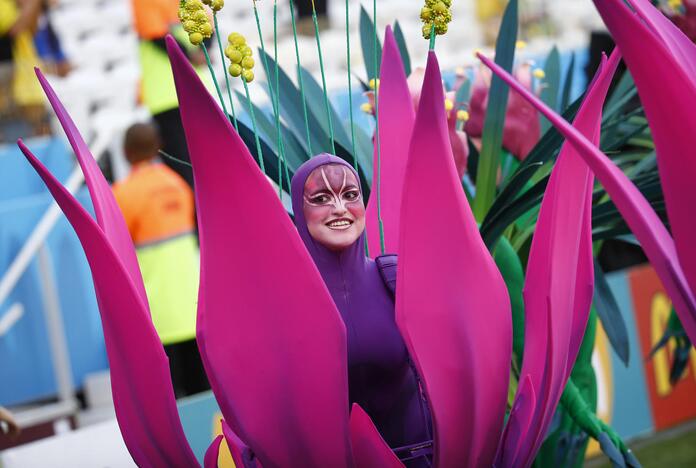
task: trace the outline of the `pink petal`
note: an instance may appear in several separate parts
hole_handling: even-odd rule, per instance
[[[571,145],[566,143],[562,148],[554,168],[542,202],[539,217],[530,252],[524,289],[525,309],[525,351],[521,375],[530,376],[532,388],[543,388],[542,380],[547,379],[548,393],[539,393],[530,426],[516,459],[523,466],[530,464],[543,439],[568,378],[584,334],[592,298],[594,279],[591,234],[591,209],[593,176],[586,164]],[[613,56],[611,65],[607,67],[605,57],[595,80],[590,88],[573,125],[580,132],[598,144],[603,104],[619,59],[618,53]],[[545,332],[550,323],[555,324],[548,339]]]
[[[84,174],[86,183],[88,187],[98,223],[112,246],[115,250],[133,281],[135,287],[143,302],[148,303],[140,270],[138,265],[132,240],[130,236],[122,214],[113,196],[111,188],[102,173],[89,149],[74,123],[47,80],[39,69],[35,68],[36,75],[68,138]]]
[[[435,432],[435,466],[490,466],[493,460],[505,413],[511,352],[511,312],[506,286],[479,234],[478,228],[458,178],[448,137],[440,73],[436,56],[431,52],[406,169],[400,231],[400,255],[397,276],[396,318],[400,329],[423,380],[430,404]]]
[[[696,302],[687,282],[678,260],[674,242],[659,218],[645,198],[617,166],[580,133],[549,108],[535,96],[517,83],[512,77],[490,60],[479,54],[479,58],[489,67],[535,106],[571,143],[589,166],[603,185],[637,238],[664,285],[690,337],[696,338]]]
[[[410,139],[415,119],[415,113],[411,102],[402,60],[391,27],[387,27],[385,35],[381,68],[379,98],[379,123],[381,154],[381,170],[378,171],[377,153],[375,149],[374,159],[373,184],[370,198],[367,205],[366,216],[367,237],[370,254],[374,257],[381,253],[380,238],[377,208],[377,198],[380,197],[386,253],[398,253],[398,232],[403,180]]]
[[[638,89],[648,120],[656,147],[658,166],[668,217],[679,261],[688,285],[682,295],[691,295],[696,289],[696,225],[694,218],[696,195],[693,185],[696,178],[696,154],[691,150],[696,132],[696,120],[693,113],[696,106],[696,84],[694,76],[696,65],[696,45],[689,43],[688,39],[649,5],[638,0],[632,3],[642,14],[645,24],[620,1],[595,2],[599,11],[621,50]],[[692,301],[675,301],[675,308],[691,339],[696,340],[696,310]],[[677,264],[675,271],[679,277],[682,273]]]
[[[204,462],[203,464],[204,468],[218,468],[218,460],[220,448],[223,439],[223,435],[218,435],[213,441],[206,451],[204,457]]]
[[[350,424],[351,438],[356,468],[403,468],[404,466],[384,440],[365,411],[358,404],[353,404],[350,417]]]
[[[72,225],[81,242],[91,269],[101,316],[110,368],[113,397],[117,419],[126,445],[135,462],[140,466],[148,467],[171,466],[199,466],[187,442],[178,416],[167,359],[158,336],[132,278],[102,230],[83,207],[50,173],[20,140],[19,147],[42,179]]]
[[[275,191],[261,172],[242,141],[202,83],[174,40],[168,36],[167,42],[195,179],[201,249],[201,276],[197,328],[197,337],[214,392],[226,421],[259,458],[263,466],[349,466],[351,462],[348,422],[347,354],[345,328],[338,312],[315,266]]]
[[[261,465],[254,459],[250,449],[234,432],[224,420],[221,421],[223,434],[236,468],[246,468],[250,467],[257,468],[261,468]]]

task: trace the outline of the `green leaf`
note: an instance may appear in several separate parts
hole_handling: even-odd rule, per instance
[[[304,162],[309,159],[310,155],[305,150],[292,132],[281,124],[281,134],[282,132],[286,159],[288,163],[289,171],[292,173]],[[277,136],[275,124],[271,119],[268,114],[257,106],[253,104],[254,108],[254,112],[257,122],[257,127],[260,131],[260,135],[269,146],[273,157],[278,158],[279,153],[277,145]],[[250,113],[249,103],[244,94],[235,91],[238,100],[243,110],[248,114]],[[264,150],[264,159],[267,155]]]
[[[558,111],[558,100],[561,76],[560,65],[560,55],[556,46],[554,46],[547,57],[545,62],[544,69],[545,74],[544,83],[545,85],[541,93],[541,100],[545,103],[552,109]],[[545,117],[539,116],[541,120],[541,132],[544,133],[549,129],[551,125]]]
[[[399,21],[397,20],[394,25],[394,33],[395,39],[399,48],[406,76],[408,77],[411,73],[411,60],[406,41],[402,30]]]
[[[379,77],[379,68],[381,63],[382,47],[379,37],[377,39],[377,56],[375,59],[375,50],[374,43],[375,37],[374,28],[374,24],[365,8],[361,5],[359,25],[362,51],[367,75],[367,81]],[[377,66],[375,69],[375,63]]]
[[[575,63],[575,53],[571,51],[571,57],[566,74],[562,93],[561,104],[559,108],[562,112],[566,109],[570,103],[571,95],[573,84],[574,73]]]
[[[511,203],[541,166],[556,157],[564,140],[558,131],[553,127],[546,132],[513,174],[494,201],[486,216],[481,224],[481,229],[484,239],[488,239],[486,243],[491,246],[498,238],[493,232],[502,233],[507,226],[499,226],[494,229],[493,220],[497,218],[501,210]],[[580,96],[563,114],[564,119],[570,121],[574,119],[582,101]],[[496,223],[501,222],[497,219]]]
[[[279,66],[279,99],[281,114],[297,138],[302,144],[304,149],[308,152],[302,97],[300,90],[296,88],[292,81],[282,68]],[[331,143],[329,134],[323,131],[322,127],[313,114],[308,112],[309,129],[313,152],[318,153],[331,151]],[[275,62],[271,56],[266,54],[269,65],[269,76],[267,80],[270,83],[275,83]],[[274,93],[272,87],[267,87],[266,90],[272,100]],[[259,55],[263,57],[263,51],[259,50]],[[308,95],[305,99],[309,100]]]
[[[494,201],[496,189],[498,160],[502,145],[503,128],[509,93],[509,87],[497,76],[493,76],[489,93],[489,98],[482,136],[482,147],[476,180],[476,195],[474,201],[473,211],[477,220],[482,221]],[[518,0],[510,0],[504,13],[496,45],[495,62],[510,73],[512,71],[518,27]]]
[[[467,79],[457,90],[455,96],[455,107],[460,106],[469,102],[471,91],[471,80]]]
[[[630,349],[627,328],[613,293],[599,264],[595,258],[594,270],[595,274],[594,303],[596,311],[608,338],[616,354],[626,367],[628,366],[630,357]]]
[[[302,67],[301,70],[306,96],[308,103],[309,109],[321,126],[325,134],[329,135],[329,123],[324,102],[324,93],[322,87],[309,71]],[[329,111],[331,114],[331,118],[334,123],[334,137],[337,143],[349,150],[352,146],[351,140],[343,125],[340,117],[330,102]]]

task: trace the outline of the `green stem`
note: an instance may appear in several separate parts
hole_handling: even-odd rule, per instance
[[[225,58],[222,45],[221,38],[219,32],[217,14],[215,11],[214,15],[214,19],[215,35],[216,35],[222,63],[226,82],[227,90],[229,101],[231,107],[231,111],[235,128],[238,133],[238,125],[233,101],[231,92],[231,88],[228,74],[225,68]]]
[[[347,55],[347,64],[349,107],[351,138],[353,157],[354,167],[357,172],[358,169],[358,164],[355,140],[354,123],[353,109],[352,90],[351,58],[350,37],[349,8],[349,1],[346,0],[345,4],[346,18],[346,33]]]
[[[431,27],[430,35],[429,50],[434,50],[435,46],[436,38],[435,28],[435,24],[433,23]]]
[[[376,0],[373,0],[373,30],[374,66],[375,74],[374,81],[375,87],[374,91],[375,113],[375,141],[377,157],[377,172],[376,176],[377,186],[377,214],[379,229],[381,255],[385,254],[386,246],[385,248],[384,229],[383,220],[381,214],[381,149],[379,125],[379,95],[378,64],[378,53],[377,26],[376,22],[377,14]]]
[[[277,33],[277,0],[274,0],[273,20],[274,38],[274,50],[275,72],[275,91],[274,95],[275,99],[275,120],[277,135],[280,160],[279,163],[278,175],[279,185],[279,197],[282,197],[282,191],[283,165],[285,168],[285,174],[289,191],[290,181],[285,152],[284,143],[282,137],[280,119],[279,96],[279,65]]]
[[[332,154],[336,154],[336,150],[334,136],[334,132],[332,118],[330,111],[328,94],[325,75],[322,50],[320,40],[318,22],[314,1],[312,0],[312,15],[319,58],[320,69],[322,81],[325,108],[328,120],[332,149]]]
[[[245,78],[241,76],[250,110],[250,114],[255,140],[257,152],[257,156],[259,163],[261,169],[264,174],[266,174],[262,153],[260,141],[258,133],[257,128],[254,110],[254,107],[251,100],[248,85]]]
[[[220,101],[225,114],[229,119],[229,114],[228,114],[222,94],[214,72],[210,58],[208,53],[207,48],[204,42],[202,41],[201,46],[204,52],[205,58],[212,78]]]
[[[297,73],[303,107],[307,141],[308,151],[311,158],[313,153],[312,149],[309,126],[308,119],[308,112],[303,82],[301,64],[297,36],[295,16],[294,11],[294,5],[291,3],[291,19],[297,66]]]

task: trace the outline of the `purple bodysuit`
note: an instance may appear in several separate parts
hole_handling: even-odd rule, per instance
[[[307,179],[315,168],[328,164],[341,164],[355,173],[353,168],[343,160],[333,155],[321,154],[304,163],[298,170],[292,180],[292,202],[296,225],[300,235],[315,263],[341,315],[346,327],[348,351],[349,396],[350,404],[358,403],[371,418],[388,445],[394,449],[401,447],[420,444],[430,440],[427,404],[422,399],[415,370],[411,364],[405,344],[395,322],[394,300],[393,295],[381,275],[377,263],[365,255],[365,233],[355,243],[341,252],[331,251],[316,241],[309,233],[303,211],[304,187]],[[422,455],[408,462],[406,466],[429,466],[428,462]],[[396,451],[403,458],[410,458],[422,451]]]

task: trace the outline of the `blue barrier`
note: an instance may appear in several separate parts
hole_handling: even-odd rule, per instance
[[[6,301],[0,305],[0,316],[4,315],[9,307],[18,302],[25,308],[23,316],[0,340],[0,405],[13,405],[53,397],[57,392],[43,309],[42,292],[37,261],[33,260]],[[47,244],[60,301],[75,386],[81,387],[86,374],[108,368],[101,325],[89,268],[76,235],[65,218],[61,217],[48,238]],[[4,274],[52,200],[40,179],[14,145],[0,146],[0,275]],[[42,139],[26,143],[60,180],[65,181],[74,166],[74,158],[59,139]],[[86,189],[82,188],[77,195],[78,200],[91,212],[92,206]]]

